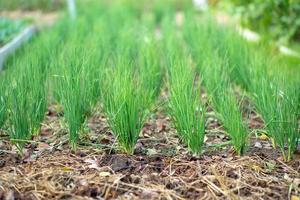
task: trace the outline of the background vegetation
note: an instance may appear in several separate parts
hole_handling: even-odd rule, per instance
[[[238,0],[229,0],[236,6],[235,10],[241,17],[243,25],[247,26],[254,30],[257,30],[283,43],[288,43],[294,41],[300,41],[300,0],[263,0],[265,1],[257,0],[250,1]]]
[[[66,0],[0,0],[0,11],[7,10],[35,10],[52,11],[60,8],[65,5]]]

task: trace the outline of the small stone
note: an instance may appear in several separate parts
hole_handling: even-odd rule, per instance
[[[147,155],[152,156],[157,154],[157,151],[154,149],[148,149],[147,151]]]
[[[4,167],[6,162],[4,161],[6,160],[0,160],[0,168]]]
[[[150,189],[148,190],[143,190],[143,192],[141,194],[142,199],[155,199],[159,197],[158,193],[154,192],[156,191],[151,191]]]
[[[107,177],[111,175],[110,172],[108,172],[102,171],[104,172],[100,172],[99,175],[101,177]]]
[[[264,148],[267,149],[273,149],[272,145],[270,143],[266,143],[265,145],[264,143]]]
[[[116,172],[126,169],[130,168],[132,165],[132,164],[131,160],[125,157],[117,157],[119,156],[112,158],[112,162],[111,167],[114,172]]]
[[[256,142],[254,146],[254,147],[258,148],[262,148],[262,144],[260,142]]]

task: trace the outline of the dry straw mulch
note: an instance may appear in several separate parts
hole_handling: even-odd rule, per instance
[[[242,157],[237,157],[229,146],[225,144],[228,140],[216,120],[210,119],[206,141],[205,153],[200,156],[194,156],[189,154],[184,146],[180,144],[174,130],[171,126],[169,118],[161,114],[156,114],[148,121],[143,130],[137,145],[135,154],[131,156],[120,154],[117,149],[114,138],[107,127],[106,120],[101,114],[95,114],[87,123],[85,132],[89,132],[83,138],[77,152],[70,152],[67,142],[67,136],[61,118],[62,113],[57,113],[54,108],[49,108],[46,119],[41,131],[41,135],[35,138],[38,143],[32,143],[26,146],[23,157],[18,156],[14,148],[7,141],[0,142],[0,199],[240,199],[287,199],[298,200],[300,195],[300,156],[296,155],[294,160],[289,163],[284,163],[278,152],[272,148],[270,143],[266,137],[256,137],[251,139],[251,144],[246,155]],[[254,116],[253,126],[257,126]],[[224,145],[214,146],[220,143]]]

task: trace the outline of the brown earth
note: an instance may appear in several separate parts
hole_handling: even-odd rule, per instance
[[[14,11],[0,11],[0,16],[3,17],[14,19],[25,19],[29,20],[39,28],[47,26],[50,26],[54,24],[58,18],[59,17],[59,13],[57,12],[47,12],[47,13],[40,11],[30,11],[16,10]]]
[[[19,156],[14,148],[8,141],[6,132],[1,134],[3,140],[0,144],[0,199],[240,199],[287,199],[298,200],[300,195],[300,155],[296,155],[293,161],[289,163],[284,163],[278,151],[273,149],[267,137],[263,135],[251,138],[251,143],[245,156],[241,157],[235,155],[234,151],[225,143],[229,140],[214,117],[208,118],[206,140],[204,152],[201,156],[192,156],[178,140],[175,131],[171,126],[170,119],[159,111],[150,118],[141,133],[134,155],[130,156],[119,153],[115,140],[108,127],[105,119],[98,110],[86,124],[85,132],[77,151],[71,153],[68,143],[65,126],[61,119],[63,114],[58,112],[56,108],[52,106],[49,110],[39,136],[34,138],[34,142],[26,146],[23,156]],[[250,118],[250,127],[255,128],[261,126],[260,118],[253,114]]]

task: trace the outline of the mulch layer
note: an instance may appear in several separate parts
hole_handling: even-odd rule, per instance
[[[106,119],[100,112],[96,112],[86,123],[83,136],[76,152],[71,152],[68,143],[68,137],[66,127],[62,119],[63,113],[58,112],[56,107],[50,106],[40,135],[34,138],[34,142],[26,145],[23,156],[19,156],[15,147],[11,145],[7,137],[7,133],[1,133],[0,152],[0,199],[6,200],[17,199],[273,199],[286,199],[299,200],[300,194],[300,155],[296,154],[294,160],[288,163],[283,162],[279,150],[274,150],[268,138],[264,134],[253,136],[246,155],[240,157],[236,155],[230,146],[226,145],[229,139],[224,133],[217,120],[212,117],[208,118],[204,152],[201,156],[191,155],[178,139],[169,118],[159,111],[151,116],[140,135],[134,155],[121,154],[107,124]],[[249,127],[254,128],[261,125],[259,118],[254,115],[250,119]]]

